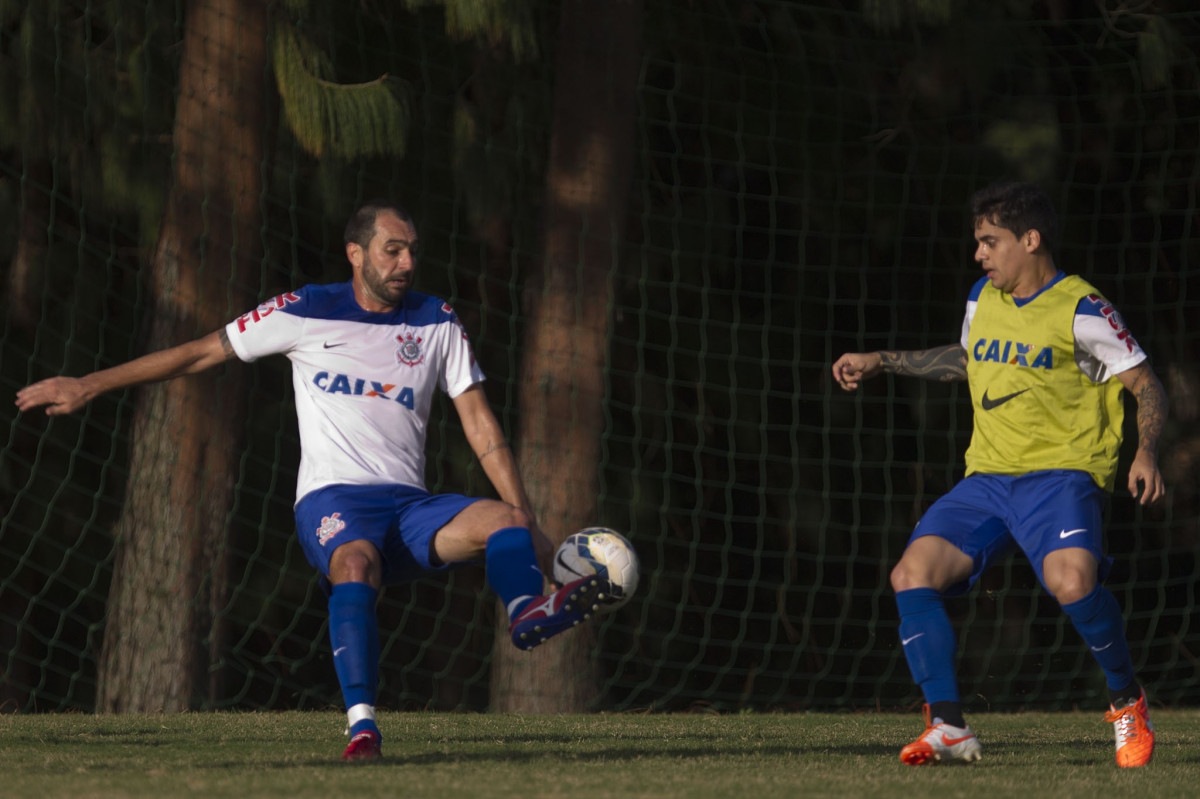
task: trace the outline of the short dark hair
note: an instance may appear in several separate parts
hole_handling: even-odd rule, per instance
[[[1041,189],[1031,184],[1012,181],[999,181],[979,190],[972,195],[970,205],[973,223],[976,227],[985,220],[998,227],[1012,231],[1018,237],[1035,228],[1040,234],[1042,245],[1049,252],[1054,252],[1058,245],[1059,231],[1058,215],[1048,195]]]
[[[366,249],[374,235],[376,219],[379,213],[389,211],[394,213],[403,221],[415,228],[415,223],[410,213],[401,206],[387,199],[374,199],[364,204],[352,214],[345,228],[344,235],[344,244],[355,243]]]

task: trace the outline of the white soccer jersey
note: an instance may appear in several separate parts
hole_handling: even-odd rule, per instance
[[[1091,294],[1080,301],[1076,309],[1073,327],[1075,342],[1075,361],[1080,370],[1093,382],[1102,383],[1146,360],[1147,356],[1125,325],[1124,320],[1108,300],[1096,294]],[[977,305],[977,299],[989,279],[985,276],[977,281],[970,292],[962,326],[960,344],[969,351],[969,331]],[[1066,276],[1061,270],[1043,291]],[[1029,302],[1029,298],[1018,302]]]
[[[426,429],[436,388],[453,398],[485,378],[476,362],[466,334],[451,307],[438,298],[409,291],[398,308],[388,313],[364,311],[356,302],[351,283],[327,285],[311,285],[279,295],[229,323],[225,329],[237,356],[245,362],[276,353],[286,354],[292,363],[301,451],[296,500],[315,489],[334,484],[400,484],[424,488]]]

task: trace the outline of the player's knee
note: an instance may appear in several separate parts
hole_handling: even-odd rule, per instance
[[[503,502],[496,502],[489,508],[490,514],[484,517],[481,524],[472,525],[472,529],[465,535],[464,542],[470,545],[479,555],[483,552],[488,540],[498,532],[514,528],[521,528],[530,529],[532,522],[530,516],[521,509]]]
[[[492,521],[490,534],[503,529],[516,527],[521,528],[529,528],[532,524],[531,518],[526,512],[519,508],[505,503],[498,503]]]
[[[1042,564],[1042,580],[1045,587],[1062,606],[1081,600],[1093,590],[1097,581],[1097,562],[1090,554],[1075,550],[1058,550],[1046,556]]]
[[[946,562],[944,558],[934,557],[926,553],[917,554],[909,550],[890,573],[891,586],[895,592],[924,588],[929,588],[942,592],[970,577],[970,560]]]
[[[912,564],[908,559],[902,558],[891,571],[890,580],[893,591],[898,592],[927,586],[918,578],[918,570],[914,569]]]
[[[330,563],[330,581],[335,584],[345,582],[358,582],[372,584],[378,581],[377,575],[381,567],[378,555],[373,547],[345,545],[336,549]]]
[[[1046,575],[1046,587],[1061,605],[1071,604],[1084,598],[1091,592],[1095,585],[1095,581],[1093,577],[1084,572],[1076,570],[1068,570],[1052,575]]]

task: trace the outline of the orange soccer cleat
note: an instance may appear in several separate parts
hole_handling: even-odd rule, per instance
[[[918,739],[907,745],[901,750],[900,759],[906,764],[914,766],[936,764],[969,763],[981,759],[981,745],[972,731],[967,727],[960,728],[941,722],[935,725],[930,717],[929,704],[922,706],[926,729]]]
[[[1139,699],[1121,708],[1110,707],[1110,711],[1105,716],[1105,721],[1114,723],[1117,766],[1124,768],[1143,766],[1150,762],[1153,754],[1155,739],[1154,728],[1149,716],[1144,690]]]

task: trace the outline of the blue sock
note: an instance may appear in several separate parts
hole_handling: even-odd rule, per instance
[[[380,648],[376,608],[377,590],[364,583],[350,582],[334,585],[329,600],[329,628],[335,668],[342,691],[345,705],[348,710],[360,705],[374,707],[377,689]],[[358,720],[350,727],[351,736],[368,729],[378,732],[373,717]]]
[[[538,565],[530,531],[523,527],[509,527],[497,531],[487,539],[485,551],[486,575],[489,585],[505,604],[510,619],[514,618],[534,599],[541,595],[544,587],[544,577]]]
[[[920,686],[927,704],[938,702],[959,702],[959,695],[954,666],[957,644],[953,628],[945,609],[942,593],[930,588],[916,588],[895,593],[901,621],[899,631],[902,646],[914,681]]]
[[[1075,602],[1061,606],[1087,645],[1104,672],[1108,687],[1113,690],[1125,689],[1135,682],[1133,665],[1124,631],[1121,610],[1114,596],[1104,587],[1097,585],[1088,595]]]

